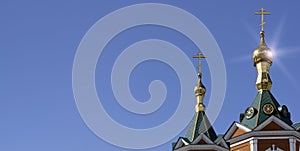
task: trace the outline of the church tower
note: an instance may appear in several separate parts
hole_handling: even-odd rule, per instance
[[[196,111],[186,133],[185,137],[181,137],[173,145],[173,150],[176,151],[252,151],[300,151],[300,122],[294,124],[291,120],[291,115],[286,106],[279,103],[271,93],[272,82],[270,74],[270,69],[273,62],[273,55],[272,50],[266,45],[264,26],[266,23],[264,19],[264,15],[269,15],[271,12],[266,12],[264,8],[261,8],[259,12],[254,13],[261,16],[261,21],[260,42],[257,48],[253,52],[252,59],[257,72],[257,77],[255,85],[257,90],[257,94],[249,107],[247,107],[244,113],[240,114],[240,122],[233,122],[233,123],[224,135],[217,135],[210,123],[208,118],[205,113],[205,105],[202,103],[205,95],[206,89],[201,80],[202,76],[200,69],[200,58],[206,58],[199,53],[192,58],[198,58],[198,81],[194,90],[197,102],[195,109]]]
[[[204,106],[203,101],[206,91],[206,89],[202,82],[202,77],[200,60],[201,58],[205,58],[205,56],[203,56],[201,52],[198,52],[198,55],[192,57],[198,59],[198,81],[194,89],[195,96],[197,101],[197,103],[195,107],[195,114],[191,122],[190,123],[187,131],[185,137],[180,137],[177,142],[173,144],[173,150],[176,151],[228,151],[228,146],[222,136],[217,136],[217,135],[205,113],[205,104]]]
[[[271,49],[266,45],[265,38],[264,26],[266,22],[264,20],[264,15],[268,15],[271,13],[267,12],[262,7],[259,12],[254,13],[260,15],[261,15],[261,23],[260,42],[258,47],[253,52],[252,58],[257,72],[256,88],[258,92],[251,105],[247,108],[245,112],[240,115],[240,123],[234,122],[223,138],[230,144],[230,150],[235,151],[274,151],[272,150],[281,151],[299,151],[300,138],[299,125],[292,123],[290,113],[286,105],[280,105],[279,103],[272,94],[270,90],[272,86],[272,82],[270,76],[270,70],[273,60],[273,54]]]

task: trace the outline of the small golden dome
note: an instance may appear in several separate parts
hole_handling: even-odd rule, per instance
[[[252,58],[254,63],[254,65],[255,67],[257,63],[264,61],[268,62],[271,66],[273,58],[273,54],[271,50],[266,44],[264,38],[264,31],[261,31],[260,34],[261,38],[259,46],[254,50]]]
[[[203,100],[206,92],[206,88],[205,87],[202,83],[201,79],[202,75],[201,73],[198,73],[198,80],[197,84],[194,89],[194,92],[197,99],[197,103],[195,107],[196,112],[203,111],[205,110],[205,105],[203,104]]]
[[[206,92],[206,88],[205,87],[202,83],[201,78],[202,77],[201,73],[198,73],[198,82],[194,89],[194,94],[195,92],[196,97],[199,96],[204,96],[205,92]]]

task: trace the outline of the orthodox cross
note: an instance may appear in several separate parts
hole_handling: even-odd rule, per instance
[[[202,52],[199,51],[196,56],[193,56],[193,58],[197,58],[198,59],[198,63],[197,70],[198,68],[198,73],[200,73],[201,68],[201,64],[200,59],[202,58],[206,58],[206,56],[203,56]]]
[[[259,12],[255,12],[256,15],[261,15],[261,24],[260,25],[263,32],[264,30],[264,26],[266,23],[264,20],[264,15],[270,15],[270,12],[266,12],[264,8],[261,8]]]

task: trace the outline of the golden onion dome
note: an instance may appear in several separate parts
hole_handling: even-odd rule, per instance
[[[268,62],[271,66],[273,58],[273,54],[271,50],[266,44],[264,38],[264,31],[261,31],[260,34],[261,39],[260,42],[259,46],[253,51],[253,55],[252,57],[254,64],[255,67],[256,65],[256,64],[263,61]]]
[[[203,101],[206,91],[206,89],[204,85],[203,86],[201,79],[202,75],[199,71],[198,76],[198,82],[194,89],[194,92],[197,99],[197,103],[195,107],[196,112],[203,111],[205,110],[205,104],[204,106]]]
[[[196,97],[199,96],[204,96],[204,95],[206,91],[206,89],[201,80],[202,76],[202,74],[200,73],[198,73],[198,80],[197,84],[194,89],[194,94],[195,92]]]

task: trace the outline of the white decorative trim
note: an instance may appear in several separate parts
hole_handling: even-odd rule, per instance
[[[293,151],[295,150],[296,151],[296,140],[293,136],[292,138],[289,138],[290,150]]]
[[[291,136],[280,136],[282,137],[279,136],[277,137],[253,137],[246,139],[242,141],[240,141],[236,143],[230,145],[230,147],[234,147],[239,145],[242,144],[247,143],[245,142],[250,142],[250,141],[255,139],[259,140],[274,139],[290,139],[295,137]],[[297,140],[299,140],[298,138]]]
[[[277,147],[273,144],[272,146],[265,150],[266,151],[285,151],[281,149],[282,148]],[[291,150],[290,148],[290,151],[294,151],[296,150]]]
[[[300,140],[292,136],[279,136],[277,137],[252,137],[236,143],[230,145],[231,148],[245,143],[250,142],[250,147],[251,151],[257,151],[257,144],[258,140],[274,139],[283,139],[290,140],[290,146],[291,144],[291,138],[294,142],[295,147],[294,150],[292,149],[290,150],[293,151],[297,150],[296,149],[296,140],[299,141],[300,141]],[[291,148],[293,147],[289,147]]]
[[[268,139],[273,138],[277,138],[281,136],[286,138],[290,138],[288,137],[284,137],[287,136],[295,136],[296,138],[300,138],[300,133],[296,131],[276,131],[276,133],[273,132],[275,131],[252,131],[251,133],[247,133],[228,140],[227,141],[233,144],[233,143],[249,138],[254,136],[256,137],[263,136],[261,137],[267,136],[271,136],[269,137],[265,137]]]
[[[176,144],[174,148],[175,149],[177,149],[183,146],[183,145],[187,145],[190,144],[183,139],[184,138],[179,138],[179,139]]]
[[[230,145],[230,147],[234,147],[248,142],[254,139],[252,138],[254,137],[248,139],[235,143]]]
[[[254,139],[250,140],[250,151],[258,151],[258,150],[257,147],[258,149],[257,145],[257,141],[258,143],[257,138],[252,138]]]
[[[225,140],[222,138],[221,139],[218,143],[217,141],[217,145],[221,145],[221,146],[226,148],[229,149],[229,147]]]
[[[236,122],[235,121],[229,129],[224,136],[225,141],[226,140],[229,139],[238,128],[245,131],[245,132],[249,132],[252,130],[247,127]]]
[[[229,151],[229,150],[220,146],[216,145],[187,145],[189,146],[185,146],[181,148],[173,150],[176,151],[182,151],[193,150],[197,150],[201,149],[204,150],[208,150],[212,149],[220,151]]]
[[[259,131],[263,129],[265,127],[272,122],[276,123],[277,124],[283,128],[283,129],[288,130],[294,130],[294,128],[290,126],[278,118],[272,115],[271,117],[270,117],[254,129],[254,131]]]
[[[281,139],[290,139],[295,137],[292,136],[281,136],[277,137],[255,137],[261,140],[272,139],[278,139],[276,140]]]

